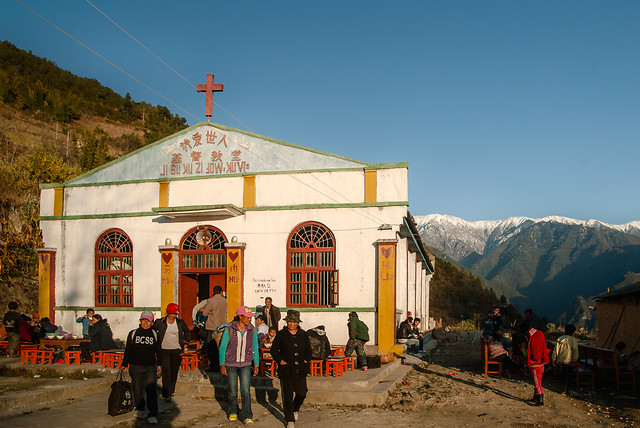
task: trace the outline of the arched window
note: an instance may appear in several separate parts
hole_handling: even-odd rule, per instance
[[[227,240],[224,234],[219,230],[211,226],[199,226],[189,231],[184,237],[181,244],[181,249],[180,272],[196,271],[202,273],[211,270],[212,273],[222,269],[226,269],[226,253],[225,244]]]
[[[297,227],[291,234],[288,241],[287,256],[287,306],[296,307],[331,307],[338,305],[337,272],[335,268],[335,240],[331,231],[322,224],[315,222],[307,222]]]
[[[95,265],[96,273],[95,278],[96,297],[95,306],[133,306],[133,260],[132,241],[123,230],[112,229],[103,233],[97,240],[95,254]]]

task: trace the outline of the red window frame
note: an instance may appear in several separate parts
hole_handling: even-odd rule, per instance
[[[335,237],[329,228],[320,223],[311,221],[296,226],[289,236],[287,243],[287,307],[334,307],[338,304],[337,281],[337,272],[335,268],[336,252]]]
[[[223,232],[216,228],[209,225],[202,225],[190,229],[184,234],[180,244],[180,260],[179,269],[180,273],[217,273],[226,272],[226,249],[225,245],[228,241]]]
[[[133,307],[133,246],[130,237],[123,231],[119,229],[109,229],[101,234],[96,242],[95,249],[95,307]]]

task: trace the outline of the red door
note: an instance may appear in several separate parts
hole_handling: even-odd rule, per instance
[[[194,306],[198,304],[198,282],[197,275],[193,275],[181,274],[180,277],[179,293],[180,317],[186,322],[191,330],[193,327],[193,322],[191,314]]]

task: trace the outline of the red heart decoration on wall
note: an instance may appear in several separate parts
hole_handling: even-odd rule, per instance
[[[168,264],[172,259],[173,254],[171,253],[162,253],[162,258],[165,263]]]
[[[390,247],[382,247],[381,250],[382,255],[386,258],[388,258],[392,255],[393,251],[394,250]]]
[[[41,264],[46,265],[48,262],[49,258],[49,254],[41,254],[40,256],[40,260]]]
[[[235,262],[239,254],[238,252],[230,252],[229,254],[229,258],[230,258],[232,262]]]

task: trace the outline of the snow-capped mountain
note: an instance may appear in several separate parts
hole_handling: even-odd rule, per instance
[[[458,217],[440,214],[432,214],[423,216],[414,216],[421,236],[426,245],[450,257],[455,261],[459,261],[474,253],[481,255],[487,253],[496,246],[521,232],[534,224],[546,222],[552,222],[569,225],[580,225],[586,227],[612,229],[640,237],[640,221],[635,221],[620,225],[613,225],[591,219],[587,221],[558,216],[550,216],[542,218],[512,217],[501,220],[479,221],[467,221]]]

